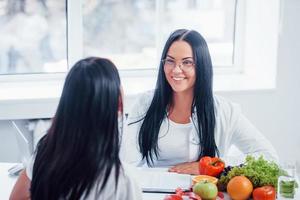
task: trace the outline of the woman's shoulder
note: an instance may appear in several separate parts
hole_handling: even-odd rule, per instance
[[[122,179],[123,177],[125,181],[129,181],[133,179],[131,178],[134,177],[134,169],[135,169],[132,165],[125,163],[127,162],[122,162],[122,166],[121,164],[122,167],[120,169],[120,173],[122,177]]]
[[[87,199],[107,199],[112,200],[112,199],[116,200],[127,199],[137,200],[141,199],[141,196],[142,192],[132,177],[130,170],[127,165],[121,163],[118,174],[118,177],[116,181],[116,166],[113,166],[110,174],[107,180],[107,182],[102,192],[100,188],[102,184],[98,184],[103,182],[103,177],[101,174],[99,177],[99,182],[95,184],[94,188]]]
[[[124,163],[122,163],[122,166],[120,170],[119,180],[118,187],[121,188],[119,192],[121,199],[127,199],[138,200],[142,198],[142,191],[135,178],[134,173],[135,168],[132,166],[128,164]]]
[[[240,105],[223,97],[223,96],[218,95],[214,95],[214,103],[216,110],[222,110],[229,111],[236,110],[240,110]]]
[[[241,112],[241,108],[240,105],[227,99],[223,97],[218,95],[214,95],[214,104],[216,117],[217,117],[225,119],[231,119],[229,120],[235,119],[239,116]]]

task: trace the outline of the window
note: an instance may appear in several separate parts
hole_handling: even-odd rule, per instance
[[[275,89],[276,85],[277,49],[280,24],[280,17],[281,1],[277,0],[170,0],[27,0],[0,0],[0,119],[48,118],[53,116],[61,93],[65,73],[50,73],[54,72],[64,72],[68,70],[66,60],[68,60],[68,66],[72,66],[76,61],[86,56],[99,56],[111,58],[119,68],[123,86],[126,96],[146,91],[154,88],[160,54],[165,41],[172,30],[179,28],[192,28],[198,30],[207,40],[214,64],[214,91],[237,91]],[[37,18],[39,25],[35,25]]]
[[[53,0],[49,1],[43,0],[32,0],[28,1],[22,0],[0,0],[0,68],[0,74],[28,74],[54,72],[63,72],[67,71],[66,40],[66,5],[65,1],[59,0]]]
[[[0,23],[1,27],[0,34],[0,74],[29,74],[67,71],[67,56],[71,65],[80,58],[87,56],[100,56],[110,58],[122,70],[156,69],[163,46],[169,34],[176,29],[181,28],[195,29],[201,33],[207,40],[211,53],[214,66],[232,66],[234,59],[234,37],[236,9],[236,0],[229,0],[225,2],[221,0],[136,0],[129,1],[125,0],[89,0],[67,1],[55,0],[51,1],[41,0],[0,0]],[[68,23],[66,16],[66,10],[68,10]],[[67,36],[67,22],[69,31]],[[69,46],[67,47],[67,38]]]
[[[233,66],[233,56],[235,17],[235,0],[224,1],[220,0],[139,0],[132,1],[120,0],[83,0],[83,52],[85,56],[101,56],[111,58],[120,69],[155,69],[160,58],[161,51],[166,40],[170,33],[176,29],[181,28],[195,29],[201,33],[207,40],[211,53],[213,62],[215,66]]]

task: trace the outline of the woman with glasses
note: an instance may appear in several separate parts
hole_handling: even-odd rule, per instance
[[[77,62],[67,75],[62,94],[56,113],[51,126],[46,135],[39,141],[35,154],[24,171],[22,171],[16,184],[11,194],[10,200],[30,199],[35,200],[51,200],[68,199],[72,200],[87,199],[93,200],[97,199],[124,200],[138,200],[142,199],[141,192],[139,188],[132,179],[129,174],[128,168],[120,162],[119,155],[119,138],[122,130],[119,130],[118,118],[122,116],[123,107],[120,80],[117,69],[113,63],[107,59],[91,57]]]
[[[197,32],[193,30],[178,29],[169,36],[163,51],[155,90],[142,95],[140,99],[134,104],[132,112],[129,113],[128,124],[124,133],[121,149],[122,156],[126,162],[140,166],[147,165],[153,167],[170,167],[168,171],[183,173],[198,174],[198,165],[197,161],[204,156],[214,156],[225,157],[229,149],[232,145],[236,145],[243,153],[248,154],[263,155],[267,158],[277,160],[277,155],[273,147],[263,136],[245,117],[238,106],[218,96],[214,95],[212,90],[213,70],[210,54],[205,39]]]

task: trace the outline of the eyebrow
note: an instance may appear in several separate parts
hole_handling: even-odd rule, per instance
[[[186,57],[181,60],[185,60],[191,58],[193,59],[193,57]],[[175,58],[169,55],[166,56],[169,57],[175,60]]]

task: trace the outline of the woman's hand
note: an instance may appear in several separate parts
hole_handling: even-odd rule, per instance
[[[170,170],[167,171],[171,172],[174,172],[182,174],[187,174],[198,175],[199,173],[199,162],[185,162],[187,163],[182,163],[174,166],[168,169]]]

